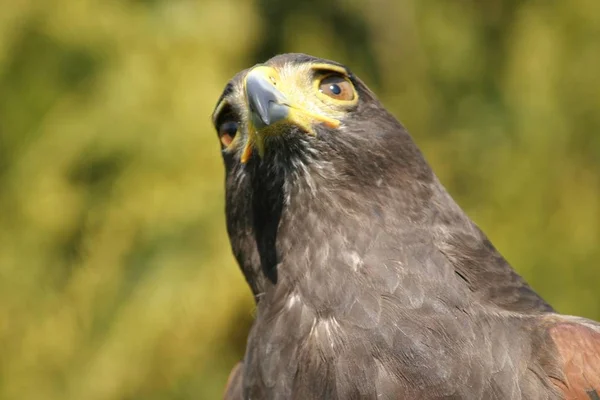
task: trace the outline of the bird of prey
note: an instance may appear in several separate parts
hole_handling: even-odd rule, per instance
[[[346,67],[338,63],[302,54],[283,54],[237,74],[226,86],[213,114],[226,172],[226,218],[232,250],[256,299],[256,317],[248,338],[245,358],[232,372],[225,399],[600,399],[600,323],[555,312],[509,265],[479,228],[465,214],[440,183],[405,128],[381,104],[370,89]]]

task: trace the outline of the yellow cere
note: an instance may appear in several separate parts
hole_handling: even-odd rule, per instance
[[[241,162],[246,163],[250,158],[255,146],[260,157],[264,157],[264,137],[280,135],[290,125],[298,126],[309,135],[316,135],[313,125],[320,122],[330,128],[337,128],[341,125],[339,119],[329,115],[343,116],[327,103],[321,105],[314,101],[316,97],[323,100],[319,95],[318,85],[322,77],[312,81],[314,74],[313,68],[283,67],[280,72],[274,68],[266,66],[257,66],[249,72],[244,83],[244,93],[246,93],[246,83],[249,75],[261,77],[272,84],[285,100],[281,103],[290,107],[286,118],[259,129],[252,123],[251,119],[248,120],[248,137],[241,156]],[[338,67],[327,65],[328,70],[338,72]],[[306,90],[308,88],[314,89],[312,93]],[[319,64],[317,68],[321,70],[323,66]],[[249,99],[245,98],[246,104],[249,104]],[[358,99],[355,94],[353,102]]]

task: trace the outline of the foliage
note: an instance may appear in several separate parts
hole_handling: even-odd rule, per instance
[[[599,281],[600,237],[600,9],[596,0],[572,0],[567,2],[407,0],[352,1],[214,0],[91,0],[5,1],[0,17],[0,399],[218,399],[230,368],[242,356],[253,309],[250,293],[231,256],[224,225],[223,178],[219,146],[208,116],[223,86],[234,73],[279,52],[301,51],[345,62],[377,92],[385,105],[406,124],[449,190],[521,274],[560,311],[600,319]]]

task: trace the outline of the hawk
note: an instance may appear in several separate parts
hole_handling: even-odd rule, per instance
[[[212,116],[220,140],[226,173],[226,212],[228,233],[234,255],[257,301],[257,314],[248,339],[244,360],[233,370],[224,398],[230,399],[600,399],[600,324],[591,320],[558,314],[519,276],[445,190],[404,127],[382,105],[370,89],[343,64],[302,54],[283,54],[237,74],[226,86]]]

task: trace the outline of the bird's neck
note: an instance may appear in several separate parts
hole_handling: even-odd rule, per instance
[[[430,200],[435,183],[417,182],[408,191],[389,186],[390,180],[385,178],[369,180],[367,185],[359,185],[335,171],[322,169],[319,165],[307,166],[307,173],[290,176],[272,176],[255,182],[252,201],[253,229],[259,258],[265,280],[256,284],[267,284],[262,288],[254,288],[255,293],[277,287],[286,288],[290,292],[301,292],[315,303],[316,307],[323,310],[335,308],[337,304],[351,304],[348,298],[365,289],[361,285],[370,285],[372,290],[394,290],[402,284],[400,277],[415,276],[424,272],[417,258],[411,261],[414,252],[427,252],[432,242],[431,234],[432,214],[424,207]],[[428,281],[448,274],[448,267],[441,262],[437,265],[430,265],[432,270],[427,276]],[[422,288],[406,286],[402,289],[407,299],[411,297],[410,289],[422,293]]]
[[[324,169],[318,165],[308,165],[303,173],[281,174],[267,168],[256,175],[252,184],[251,201],[242,206],[236,203],[236,212],[229,215],[230,228],[230,232],[243,232],[230,239],[238,260],[255,295],[275,290],[290,293],[300,292],[314,303],[316,308],[326,310],[335,308],[335,304],[351,304],[350,298],[370,287],[370,293],[401,290],[402,294],[395,294],[409,302],[424,295],[434,298],[439,290],[449,290],[475,301],[491,303],[505,309],[520,311],[546,311],[551,309],[512,269],[481,232],[455,203],[433,175],[430,179],[396,176],[377,179],[362,179],[360,184],[337,171]]]

